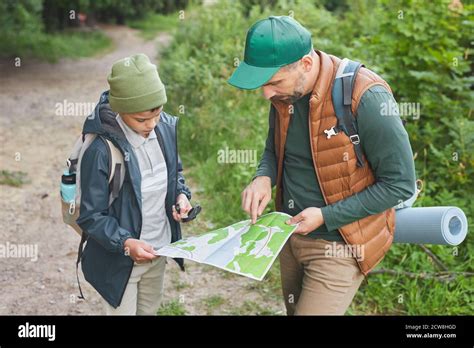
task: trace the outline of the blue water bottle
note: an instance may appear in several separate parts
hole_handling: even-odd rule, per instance
[[[60,188],[61,196],[62,200],[69,203],[74,202],[75,202],[76,184],[76,174],[74,173],[70,174],[68,169],[66,169],[63,174],[61,178],[61,184]]]

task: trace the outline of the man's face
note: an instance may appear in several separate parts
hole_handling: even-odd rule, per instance
[[[160,119],[160,114],[162,110],[162,107],[159,108],[151,111],[147,111],[136,113],[131,113],[121,114],[123,121],[131,128],[146,139],[158,123]]]
[[[303,69],[303,65],[300,61],[296,66],[290,68],[284,67],[279,70],[272,78],[272,79],[262,86],[262,92],[264,97],[268,100],[275,101],[279,101],[289,105],[292,104],[304,95],[304,85],[306,80],[306,76]]]

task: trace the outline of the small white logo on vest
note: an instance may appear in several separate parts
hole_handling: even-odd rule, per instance
[[[338,132],[336,131],[334,126],[329,129],[325,130],[324,129],[324,133],[327,135],[327,139],[329,139],[333,136],[338,134]]]
[[[48,338],[48,341],[55,341],[55,325],[40,325],[30,324],[27,321],[25,325],[19,325],[18,330],[18,337],[23,338]]]

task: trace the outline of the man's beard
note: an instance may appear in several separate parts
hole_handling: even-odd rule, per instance
[[[296,91],[291,95],[276,95],[271,98],[272,103],[273,102],[276,101],[281,102],[288,105],[292,105],[293,104],[303,96],[304,95],[300,92],[296,92]]]
[[[288,105],[292,105],[293,104],[302,97],[303,97],[304,89],[304,84],[306,80],[304,75],[301,73],[296,84],[295,88],[293,93],[288,95],[276,95],[269,99],[273,102],[276,101],[281,102]]]

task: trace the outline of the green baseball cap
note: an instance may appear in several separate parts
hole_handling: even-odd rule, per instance
[[[244,60],[239,65],[232,75],[228,80],[228,83],[236,87],[249,90],[258,88],[270,80],[275,73],[283,66],[290,64],[297,61],[310,52],[312,46],[311,33],[295,20],[288,16],[271,16],[253,24],[247,34],[245,47]]]

